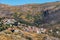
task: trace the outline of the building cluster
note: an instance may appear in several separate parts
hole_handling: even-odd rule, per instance
[[[18,27],[22,29],[23,31],[36,33],[45,33],[46,31],[46,29],[44,28],[39,28],[35,26],[29,26],[25,24],[21,24],[21,23],[16,21],[15,19],[11,18],[7,18],[3,20],[2,21],[4,25],[9,24],[9,26],[13,27],[12,28],[8,28],[8,29],[14,31],[12,30],[17,31],[19,31],[13,28],[14,27]]]
[[[41,27],[43,28],[39,28],[35,26],[29,26],[25,24],[21,24],[21,23],[16,21],[16,20],[12,18],[10,19],[8,18],[7,20],[7,18],[3,20],[2,21],[4,25],[9,24],[9,26],[13,27],[12,28],[8,28],[8,29],[16,32],[20,31],[17,29],[17,30],[13,28],[16,27],[21,28],[23,31],[35,33],[42,34],[40,33],[45,33],[49,31],[52,32],[53,32],[53,29],[49,30],[45,28]],[[59,32],[60,31],[56,31],[57,35]],[[1,25],[1,21],[0,23]],[[48,31],[47,31],[47,30],[48,30]]]
[[[39,33],[45,33],[46,31],[46,29],[45,28],[41,28],[30,26],[26,27],[24,27],[24,31],[35,33],[41,34]]]
[[[46,31],[46,29],[44,28],[40,28],[33,26],[28,26],[24,24],[20,24],[20,22],[18,22],[14,19],[13,18],[9,19],[5,18],[7,19],[2,20],[2,21],[4,25],[8,24],[13,27],[13,26],[21,28],[23,31],[30,32],[41,33],[45,33]],[[15,30],[16,32],[16,29],[12,29],[10,30]]]

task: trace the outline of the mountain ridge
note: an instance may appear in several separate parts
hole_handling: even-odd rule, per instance
[[[14,13],[18,12],[18,13],[23,15],[21,17],[19,16],[21,18],[25,20],[25,21],[29,21],[30,20],[30,22],[34,20],[34,19],[33,17],[31,21],[30,18],[29,20],[25,17],[28,15],[30,15],[30,17],[32,17],[39,14],[44,13],[42,14],[47,16],[46,17],[44,15],[44,21],[50,23],[55,22],[53,23],[58,22],[59,22],[60,18],[59,19],[60,15],[60,11],[59,13],[60,9],[60,4],[59,6],[60,2],[50,2],[52,3],[39,4],[29,4],[16,6],[3,5],[0,4],[0,17],[9,17],[13,16]],[[47,14],[48,14],[49,15],[47,15]]]

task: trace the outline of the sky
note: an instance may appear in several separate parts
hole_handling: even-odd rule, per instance
[[[53,2],[58,1],[60,0],[0,0],[0,3],[4,4],[15,5],[19,5],[30,4],[36,3],[39,4],[49,2]]]

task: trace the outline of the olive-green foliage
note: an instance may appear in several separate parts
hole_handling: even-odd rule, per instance
[[[43,19],[44,21],[43,13],[40,13],[34,16],[35,21],[34,19],[34,24],[38,26],[44,22]]]
[[[14,12],[13,16],[16,20],[17,21],[24,24],[30,25],[34,25],[38,26],[44,22],[43,19],[44,21],[44,17],[42,12],[38,12],[38,13],[34,15],[30,14],[31,12],[29,10],[26,16],[26,19],[32,22],[28,22],[23,19],[20,17],[23,13],[19,13],[19,16],[17,11],[15,14]]]
[[[10,27],[10,24],[3,24],[1,21],[0,26],[0,31],[4,30]]]
[[[17,12],[13,14],[13,16],[17,22],[21,22],[19,23],[30,25],[30,23],[29,23],[23,19],[19,17],[24,13],[19,13],[19,16]],[[32,18],[30,17],[32,16],[28,14],[26,17],[28,19]]]
[[[32,15],[28,14],[27,14],[26,18],[29,20],[33,18]]]
[[[0,18],[0,22],[2,19],[3,18]]]

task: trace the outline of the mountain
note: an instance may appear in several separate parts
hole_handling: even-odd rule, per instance
[[[12,17],[14,15],[12,14],[19,13],[18,15],[20,15],[20,16],[17,17],[21,18],[29,23],[36,23],[34,22],[38,23],[48,23],[52,24],[59,23],[60,21],[60,2],[49,2],[51,3],[38,4],[30,4],[20,5],[14,6],[2,4],[0,4],[0,17]],[[42,13],[42,17],[41,15]],[[36,20],[37,18],[37,22]],[[21,14],[22,14],[23,15],[21,15]],[[36,19],[35,20],[35,18],[36,18]],[[43,22],[42,21],[43,19]]]
[[[13,6],[4,4],[0,4],[0,40],[60,40],[60,2],[49,2],[51,3],[37,4],[31,4],[19,5]],[[19,22],[19,26],[18,24]],[[11,19],[13,20],[10,20]],[[10,23],[11,22],[13,23]]]

